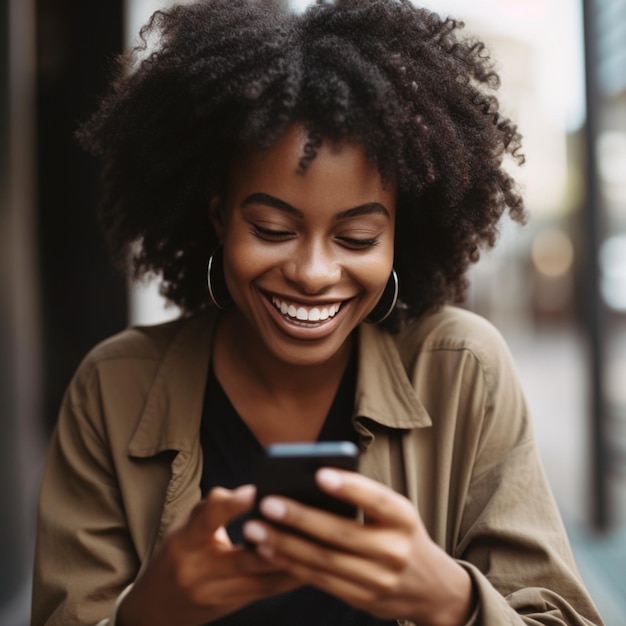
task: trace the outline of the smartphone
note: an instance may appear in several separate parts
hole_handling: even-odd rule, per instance
[[[315,484],[315,472],[322,467],[334,467],[354,471],[358,470],[358,449],[355,444],[349,441],[323,441],[325,442],[277,444],[267,447],[265,456],[261,458],[254,469],[254,478],[257,489],[256,500],[252,517],[262,517],[257,505],[262,498],[271,494],[284,496],[298,501],[310,506],[326,510],[350,518],[356,518],[357,507],[324,492]]]

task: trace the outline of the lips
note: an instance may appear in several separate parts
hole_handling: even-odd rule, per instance
[[[283,300],[273,295],[271,299],[272,304],[281,315],[291,320],[306,323],[317,323],[325,321],[332,318],[337,314],[341,307],[341,302],[326,304],[319,306],[305,306],[301,304]]]

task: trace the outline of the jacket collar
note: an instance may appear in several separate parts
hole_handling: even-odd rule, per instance
[[[414,388],[407,373],[407,365],[403,363],[396,344],[400,337],[390,335],[369,324],[362,324],[359,328],[359,360],[356,395],[356,416],[368,418],[387,427],[403,429],[417,428],[431,426],[432,422],[430,417]]]
[[[216,312],[207,312],[181,321],[173,338],[167,346],[147,397],[145,407],[129,445],[129,455],[135,457],[149,457],[168,450],[189,454],[197,446],[207,378],[217,317]],[[359,329],[359,361],[355,404],[357,417],[366,418],[391,428],[407,429],[430,426],[432,422],[410,381],[396,345],[394,337],[368,324],[363,324]]]
[[[176,333],[165,350],[161,362],[147,396],[145,407],[129,445],[129,455],[136,457],[149,457],[167,450],[189,453],[197,446],[213,338],[217,316],[213,312],[200,314],[182,321]]]

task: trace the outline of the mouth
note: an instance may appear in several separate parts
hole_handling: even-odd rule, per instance
[[[305,306],[300,303],[289,302],[275,296],[271,296],[271,302],[274,308],[286,319],[293,323],[299,323],[303,325],[318,324],[334,318],[341,308],[342,302],[329,303],[319,306]]]

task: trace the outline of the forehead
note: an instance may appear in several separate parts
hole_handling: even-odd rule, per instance
[[[243,149],[233,161],[230,168],[228,191],[231,199],[244,198],[251,193],[262,192],[275,195],[298,206],[306,200],[332,206],[341,209],[372,201],[383,202],[390,211],[395,207],[395,185],[384,185],[378,169],[367,157],[364,147],[357,143],[323,141],[315,147],[316,157],[307,162],[304,170],[300,166],[303,157],[311,148],[307,131],[302,125],[294,124],[284,133],[272,147],[266,150],[250,147]]]

